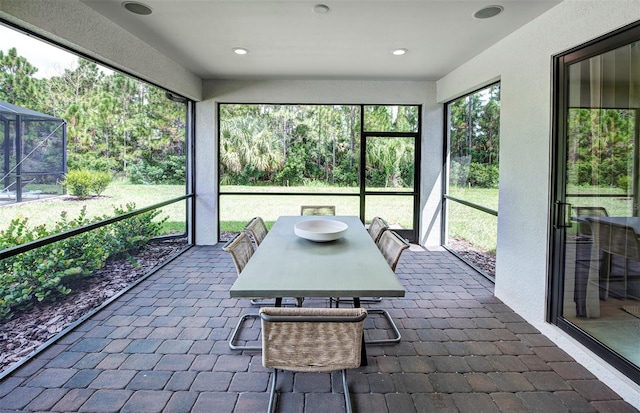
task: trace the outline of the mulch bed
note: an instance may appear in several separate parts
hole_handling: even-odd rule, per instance
[[[477,248],[470,243],[464,240],[450,238],[449,240],[448,247],[457,252],[461,256],[471,263],[486,274],[495,277],[495,263],[496,259],[495,254],[492,254]]]
[[[61,297],[56,302],[36,303],[33,307],[18,313],[9,321],[0,321],[0,371],[3,371],[35,350],[69,325],[100,305],[136,280],[147,274],[150,270],[187,245],[185,237],[179,239],[153,240],[132,255],[109,259],[104,267],[89,277],[83,278],[67,285],[73,291],[68,295]]]

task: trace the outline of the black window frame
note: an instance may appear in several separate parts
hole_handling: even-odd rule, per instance
[[[296,103],[218,102],[216,106],[216,117],[220,125],[220,108],[224,105],[264,105],[285,106],[289,105],[312,106],[356,106],[360,108],[360,165],[364,165],[366,154],[364,150],[367,137],[401,137],[415,139],[415,154],[414,187],[413,192],[383,191],[366,191],[365,170],[359,167],[359,185],[358,190],[351,193],[319,192],[310,193],[298,192],[269,192],[268,195],[283,196],[312,196],[316,197],[331,196],[358,197],[360,221],[365,222],[365,204],[367,196],[384,195],[413,196],[413,215],[412,220],[413,226],[410,230],[394,229],[398,234],[412,242],[416,242],[419,238],[420,179],[421,151],[423,121],[421,104],[396,104],[392,103],[382,104],[316,103]],[[372,106],[408,106],[417,108],[418,130],[414,132],[391,132],[365,131],[364,121],[365,107]],[[224,195],[257,195],[264,194],[264,192],[236,192],[232,191],[222,192],[220,186],[220,179],[217,181],[217,205],[220,205],[220,197]],[[221,128],[217,129],[217,159],[220,159]],[[220,218],[220,211],[218,207],[217,222],[217,240],[221,243]],[[220,163],[217,167],[218,176],[220,176]]]
[[[457,100],[471,95],[496,85],[501,85],[501,81],[497,80],[477,88],[467,93],[444,102],[443,121],[443,160],[442,199],[442,221],[440,231],[441,233],[442,247],[476,270],[480,274],[495,284],[495,277],[488,274],[465,257],[453,249],[448,247],[445,243],[447,236],[446,225],[447,227],[447,202],[455,202],[485,213],[498,217],[498,211],[478,204],[448,195],[449,182],[450,150],[449,131],[450,127],[449,122],[449,105]]]
[[[551,171],[551,201],[549,207],[550,224],[549,257],[547,276],[547,286],[546,321],[556,326],[636,383],[640,385],[640,368],[622,357],[577,326],[562,316],[564,293],[564,255],[562,251],[566,242],[563,229],[566,225],[566,204],[560,201],[565,199],[566,163],[565,161],[567,125],[566,109],[568,105],[568,66],[640,40],[640,21],[639,21],[587,42],[552,57],[552,142]]]

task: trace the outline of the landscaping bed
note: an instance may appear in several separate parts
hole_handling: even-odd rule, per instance
[[[3,371],[30,354],[69,325],[76,321],[143,276],[156,266],[187,245],[186,238],[164,240],[152,240],[136,252],[129,255],[109,259],[105,266],[88,277],[82,278],[66,286],[72,289],[72,293],[61,297],[55,302],[41,302],[28,309],[18,313],[9,321],[0,321],[0,371]]]

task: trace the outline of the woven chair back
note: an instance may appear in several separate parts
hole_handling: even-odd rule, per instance
[[[336,208],[332,205],[305,205],[301,207],[301,216],[311,216],[313,215],[318,216],[330,216],[335,215]]]
[[[573,211],[577,217],[593,217],[608,216],[607,210],[603,207],[580,206],[572,207]],[[592,237],[592,232],[591,226],[588,222],[580,221],[578,223],[578,235],[586,237]]]
[[[388,224],[380,217],[374,217],[369,225],[368,232],[374,242],[378,242],[383,232],[389,228]]]
[[[261,217],[254,217],[250,222],[246,224],[245,229],[251,236],[258,247],[266,236],[268,232],[266,225]]]
[[[247,233],[243,231],[238,234],[223,246],[223,251],[230,253],[234,263],[238,275],[240,275],[242,271],[254,252],[254,247]]]
[[[409,248],[409,244],[395,232],[391,230],[385,230],[381,235],[377,245],[394,273],[395,271],[399,260],[402,253],[405,249]]]
[[[303,372],[325,372],[360,367],[364,319],[368,310],[360,308],[263,307],[260,311],[262,322],[262,358],[264,367],[285,370]]]
[[[636,233],[632,227],[612,223],[595,221],[596,247],[608,253],[635,260],[640,260],[640,241]]]

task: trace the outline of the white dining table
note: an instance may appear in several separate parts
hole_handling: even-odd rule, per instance
[[[230,289],[230,296],[234,298],[276,298],[275,306],[281,305],[282,297],[353,297],[355,307],[360,307],[360,297],[403,297],[406,293],[404,288],[358,217],[354,216],[281,216],[277,220]],[[295,235],[294,227],[300,220],[329,219],[345,222],[349,227],[342,238],[328,242],[314,242]],[[363,344],[361,350],[361,366],[367,365],[366,347],[363,335]]]
[[[355,216],[280,216],[230,289],[230,296],[236,298],[326,297],[353,297],[358,302],[360,297],[403,297],[406,293],[404,288],[369,235],[359,218]],[[340,239],[328,242],[316,242],[301,238],[294,233],[294,225],[298,222],[312,219],[331,219],[346,223],[348,228],[344,236]]]

